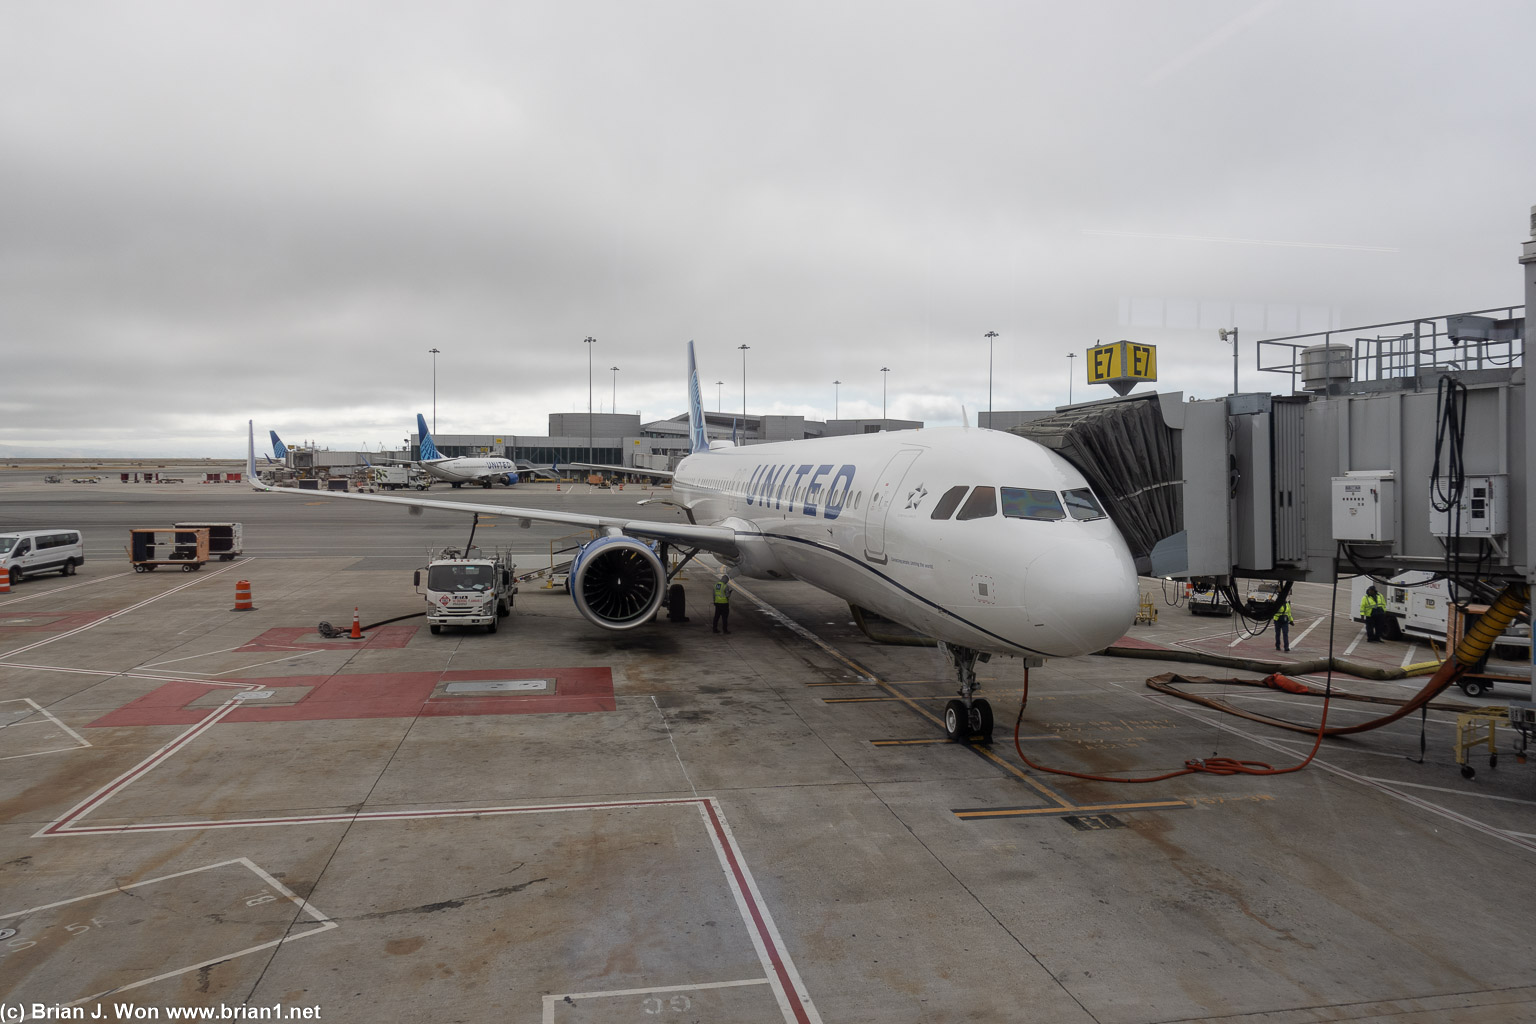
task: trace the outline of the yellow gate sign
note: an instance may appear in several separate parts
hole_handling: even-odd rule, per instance
[[[1087,382],[1109,384],[1118,394],[1125,395],[1140,381],[1156,381],[1156,346],[1122,340],[1087,349]]]

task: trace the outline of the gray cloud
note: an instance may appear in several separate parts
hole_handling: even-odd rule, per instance
[[[399,440],[432,401],[430,347],[437,346],[441,428],[543,433],[546,413],[587,406],[585,335],[596,336],[594,395],[606,407],[618,364],[618,408],[661,417],[682,409],[682,342],[698,341],[706,403],[740,407],[741,344],[746,342],[750,409],[830,415],[836,378],[844,415],[877,413],[888,364],[891,414],[952,423],[986,405],[986,331],[997,330],[994,406],[1041,407],[1066,400],[1067,353],[1121,335],[1160,345],[1161,388],[1213,395],[1230,385],[1229,349],[1214,336],[1215,320],[1245,318],[1244,387],[1285,387],[1286,378],[1252,372],[1251,340],[1288,322],[1344,325],[1519,301],[1514,253],[1531,203],[1528,56],[1536,12],[1520,3],[1480,5],[1476,15],[1430,3],[1296,2],[1255,4],[621,4],[8,4],[0,12],[0,328],[8,386],[0,395],[0,443],[156,447],[170,454],[236,451],[244,420],[339,446]]]

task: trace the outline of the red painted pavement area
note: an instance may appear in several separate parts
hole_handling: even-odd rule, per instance
[[[406,624],[383,626],[367,631],[362,639],[354,640],[348,638],[331,640],[320,637],[313,627],[277,627],[269,629],[235,651],[241,653],[288,650],[375,649],[396,649],[405,647],[418,630],[419,626]],[[339,628],[350,631],[351,624],[350,619],[333,624]]]
[[[0,613],[0,631],[8,632],[17,631],[66,631],[86,624],[110,614],[109,612],[94,611],[67,613],[25,612],[18,611]]]
[[[307,686],[314,688],[295,705],[263,707],[256,703],[233,710],[219,723],[348,720],[372,718],[445,717],[508,714],[570,713],[615,711],[611,671],[607,668],[519,669],[243,678],[238,682],[264,688]],[[204,719],[212,709],[186,706],[214,689],[233,696],[234,689],[187,680],[170,682],[88,724],[88,728],[135,726],[192,725]],[[532,679],[555,679],[554,694],[430,698],[439,682]]]

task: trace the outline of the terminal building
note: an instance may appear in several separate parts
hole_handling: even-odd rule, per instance
[[[437,450],[444,456],[498,455],[536,466],[582,462],[670,471],[689,450],[687,413],[643,424],[637,414],[550,413],[548,419],[548,435],[534,436],[495,432],[480,434],[434,434]],[[742,416],[735,413],[705,412],[708,439],[734,440],[741,445],[917,428],[924,426],[922,421],[894,419],[844,419],[822,422],[795,415]],[[420,437],[414,432],[408,440],[409,448],[394,455],[400,458],[419,459]]]

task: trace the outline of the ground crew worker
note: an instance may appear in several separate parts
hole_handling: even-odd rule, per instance
[[[1360,610],[1366,624],[1367,642],[1373,643],[1382,641],[1382,621],[1385,615],[1385,602],[1374,586],[1370,586],[1362,600]]]
[[[723,630],[727,635],[730,631],[728,623],[730,591],[729,578],[726,574],[721,574],[715,582],[713,591],[714,611],[714,618],[712,624],[712,631],[717,633]]]
[[[1294,618],[1290,602],[1287,600],[1278,607],[1273,617],[1275,632],[1275,646],[1277,650],[1289,651],[1289,630]]]

